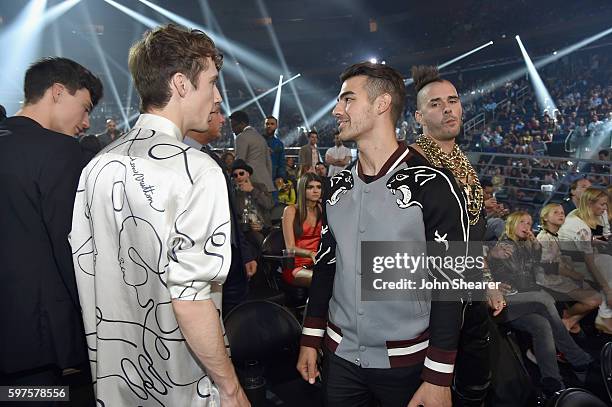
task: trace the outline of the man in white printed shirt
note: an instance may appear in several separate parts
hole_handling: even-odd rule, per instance
[[[249,406],[226,352],[219,317],[210,295],[225,280],[231,260],[230,219],[226,185],[221,169],[209,156],[184,144],[183,135],[191,130],[206,132],[213,103],[222,101],[216,83],[222,59],[209,37],[200,31],[169,25],[149,31],[129,52],[129,67],[141,99],[142,114],[132,130],[107,146],[82,172],[74,208],[71,241],[74,263],[98,404],[110,406]]]

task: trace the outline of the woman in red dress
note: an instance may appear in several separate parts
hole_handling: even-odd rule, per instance
[[[322,222],[321,196],[322,186],[321,179],[313,173],[306,173],[298,180],[297,189],[297,204],[286,206],[282,220],[282,227],[286,249],[295,253],[294,268],[283,269],[283,279],[289,284],[306,287],[310,286],[312,275],[312,267],[314,263],[314,258],[318,249],[320,239]]]

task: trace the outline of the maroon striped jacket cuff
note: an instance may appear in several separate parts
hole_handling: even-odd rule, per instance
[[[300,345],[317,349],[321,348],[327,324],[327,320],[324,318],[310,317],[306,317],[304,323],[302,331],[302,335],[300,341]]]
[[[441,386],[449,386],[452,384],[454,369],[454,365],[457,351],[449,351],[429,346],[427,351],[427,355],[424,362],[423,372],[421,376],[424,381]]]

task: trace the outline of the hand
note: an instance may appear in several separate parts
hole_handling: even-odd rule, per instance
[[[500,283],[498,286],[501,293],[505,295],[512,290],[512,289],[511,285],[504,283]]]
[[[239,385],[238,388],[232,395],[225,394],[220,391],[220,399],[222,407],[250,407],[251,405],[246,396],[242,388]]]
[[[238,183],[238,186],[241,191],[246,192],[252,192],[254,188],[250,180],[251,179],[247,179],[242,182]]]
[[[431,407],[451,407],[452,405],[450,387],[440,386],[432,384],[427,382],[423,382],[418,389],[410,401],[407,407],[416,407],[420,406]]]
[[[316,257],[316,252],[311,252],[310,255],[310,257],[313,262],[314,265]]]
[[[317,361],[318,351],[314,348],[304,346],[300,346],[300,350],[297,365],[296,367],[303,379],[311,384],[315,384],[315,379],[319,376],[319,372],[317,366]]]
[[[508,258],[512,255],[513,251],[513,247],[509,245],[501,244],[497,244],[497,245],[489,250],[489,255],[493,256],[492,257],[500,259],[504,259]]]
[[[502,312],[506,305],[506,302],[504,298],[503,294],[500,290],[494,289],[488,289],[486,294],[487,294],[488,303],[489,307],[493,310],[493,316],[497,316]]]
[[[256,273],[257,269],[257,261],[255,260],[253,260],[246,263],[245,264],[245,271],[248,279],[249,279]]]
[[[250,227],[252,231],[258,232],[262,231],[263,227],[263,225],[262,223],[258,221],[259,222],[250,222]]]
[[[489,211],[489,210],[493,211],[497,209],[498,207],[497,201],[495,197],[492,197],[484,201],[484,205],[486,210]]]

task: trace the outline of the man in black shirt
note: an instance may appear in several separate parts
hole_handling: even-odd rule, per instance
[[[3,265],[0,292],[0,385],[54,385],[60,383],[62,369],[79,365],[87,360],[80,310],[68,237],[71,226],[73,205],[79,177],[84,164],[81,147],[73,136],[89,126],[89,114],[102,95],[102,83],[91,72],[75,62],[64,58],[45,58],[32,65],[26,72],[24,89],[25,103],[20,111],[0,124],[0,212],[5,214],[0,232],[0,259]]]

